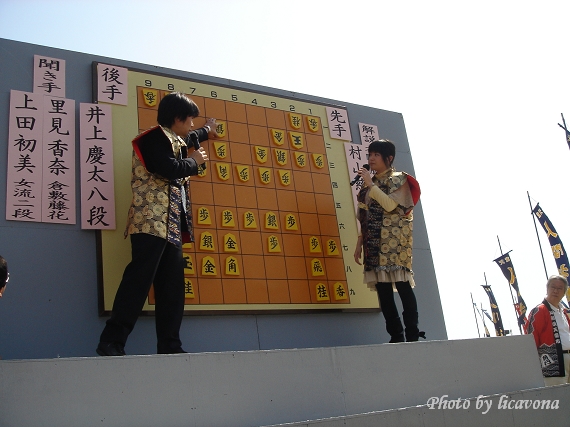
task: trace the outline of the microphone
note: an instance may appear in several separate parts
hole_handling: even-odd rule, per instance
[[[197,134],[193,132],[192,131],[189,135],[189,137],[192,143],[195,150],[198,150],[200,147],[200,145]]]
[[[194,132],[190,132],[189,137],[190,141],[191,141],[193,146],[195,150],[199,150],[200,146],[200,143],[197,134]],[[206,163],[204,163],[201,165],[203,169],[206,169]]]
[[[356,175],[354,179],[350,182],[350,186],[354,186],[360,179],[361,181],[361,177],[360,175]],[[368,164],[364,164],[362,167],[369,171],[370,170],[370,166]]]

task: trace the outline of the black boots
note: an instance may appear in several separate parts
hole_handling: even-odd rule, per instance
[[[404,310],[403,314],[405,329],[406,342],[411,342],[418,341],[420,337],[426,339],[424,331],[419,331],[418,326],[418,315],[417,311],[408,313]]]
[[[405,342],[404,334],[404,330],[401,322],[400,317],[396,316],[397,317],[386,318],[386,331],[390,334],[391,338],[389,343],[396,343]]]
[[[405,327],[405,331],[400,318],[394,299],[393,287],[391,283],[382,283],[378,282],[376,286],[381,307],[386,323],[386,331],[391,335],[390,343],[394,343],[418,341],[420,337],[425,338],[425,333],[418,330],[418,315],[416,298],[409,282],[396,282],[395,285],[402,302],[403,310],[402,315]]]
[[[391,337],[389,343],[411,342],[418,341],[420,337],[426,340],[425,332],[418,329],[417,317],[418,317],[417,313],[413,316],[408,316],[403,312],[404,322],[406,326],[405,331],[399,317],[388,319],[386,319],[386,328]],[[413,320],[414,316],[416,320]]]

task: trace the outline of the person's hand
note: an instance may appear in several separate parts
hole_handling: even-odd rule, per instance
[[[199,149],[194,151],[190,153],[189,157],[194,159],[197,163],[199,165],[203,164],[204,163],[208,160],[208,156],[204,148],[200,147]]]
[[[208,126],[210,129],[208,133],[209,136],[217,136],[217,134],[216,130],[217,126],[216,119],[214,118],[210,118],[206,120],[205,126]]]
[[[354,254],[354,257],[355,261],[358,265],[362,265],[362,263],[360,260],[362,255],[362,251],[363,241],[362,236],[359,236]]]
[[[364,182],[364,183],[367,187],[371,187],[373,185],[372,176],[368,170],[364,168],[360,168],[358,172],[358,175],[361,176]]]

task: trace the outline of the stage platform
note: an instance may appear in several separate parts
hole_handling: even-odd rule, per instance
[[[0,361],[0,426],[7,426],[206,426],[254,427],[298,423],[291,425],[347,426],[418,425],[424,426],[481,425],[527,426],[527,421],[569,419],[570,409],[567,404],[570,390],[567,386],[545,388],[532,335],[508,337],[325,348],[167,355]],[[558,409],[498,409],[502,394],[512,399],[559,399],[565,403]],[[462,405],[470,399],[469,409],[428,409],[429,398],[461,399]],[[485,396],[493,405],[485,416],[477,406],[477,396]]]

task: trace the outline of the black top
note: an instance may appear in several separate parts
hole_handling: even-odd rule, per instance
[[[172,180],[198,174],[198,166],[196,161],[192,158],[186,158],[188,151],[187,147],[182,147],[181,154],[181,158],[176,158],[172,149],[171,142],[159,126],[140,138],[138,145],[141,154],[146,168],[149,172],[157,174],[167,179]],[[204,128],[200,128],[189,133],[185,140],[189,146],[193,146],[191,139],[192,134],[198,137],[198,141],[204,141],[208,139],[208,131]]]

